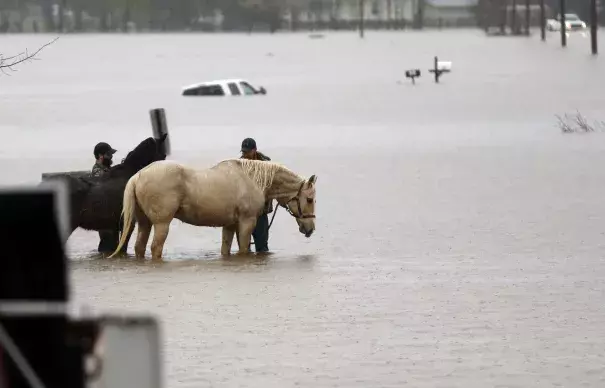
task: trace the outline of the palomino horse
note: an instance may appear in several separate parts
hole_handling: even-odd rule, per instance
[[[147,166],[129,180],[125,188],[123,203],[124,230],[130,230],[134,216],[139,225],[135,249],[136,258],[144,258],[147,243],[153,225],[154,236],[151,248],[153,260],[160,260],[171,221],[175,218],[194,226],[223,227],[221,255],[230,255],[234,234],[238,235],[239,253],[248,253],[251,234],[255,227],[257,218],[261,215],[266,199],[274,199],[294,217],[299,226],[299,231],[307,237],[311,236],[315,228],[315,174],[306,180],[285,167],[273,162],[242,159],[229,159],[221,162],[210,168],[197,170],[172,161],[160,161]],[[118,247],[111,257],[119,252],[126,240],[126,234],[122,234]]]
[[[164,160],[166,156],[163,145],[168,135],[163,135],[160,139],[148,138],[144,140],[132,151],[126,157],[123,162],[113,167],[101,178],[91,177],[56,176],[48,179],[64,179],[69,189],[70,201],[70,234],[79,227],[88,230],[121,230],[121,222],[122,202],[124,195],[124,190],[129,179],[140,170],[156,161]],[[129,239],[133,229],[126,228],[121,236],[125,239]],[[111,250],[114,250],[118,243],[117,239],[112,245]],[[122,254],[126,252],[126,245]]]

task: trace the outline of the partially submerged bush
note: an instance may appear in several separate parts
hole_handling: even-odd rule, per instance
[[[587,118],[578,111],[573,115],[565,114],[563,118],[559,115],[555,115],[558,121],[557,124],[558,128],[564,133],[580,133],[601,132],[605,131],[605,121],[595,121],[591,124]]]

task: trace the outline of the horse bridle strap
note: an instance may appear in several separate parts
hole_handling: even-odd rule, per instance
[[[313,214],[303,214],[300,199],[300,195],[306,181],[303,181],[300,186],[296,195],[287,201],[285,205],[279,205],[283,207],[284,207],[289,214],[295,218],[300,219],[314,218],[317,217]],[[298,215],[294,214],[287,204],[295,200],[296,200],[298,209]]]

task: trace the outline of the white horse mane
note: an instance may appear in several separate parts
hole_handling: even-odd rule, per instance
[[[288,172],[301,180],[305,179],[279,163],[268,161],[262,161],[245,159],[241,158],[242,159],[229,159],[240,164],[243,170],[261,190],[265,191],[271,186],[277,172],[282,171]]]

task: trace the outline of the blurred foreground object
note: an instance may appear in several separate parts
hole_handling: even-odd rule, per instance
[[[69,299],[68,262],[63,248],[68,236],[68,196],[62,181],[54,181],[31,187],[14,187],[0,189],[0,209],[2,213],[0,238],[3,248],[2,267],[0,271],[0,388],[104,388],[139,387],[160,388],[162,384],[158,323],[151,317],[119,317],[103,316],[95,318],[71,319],[67,314]]]

